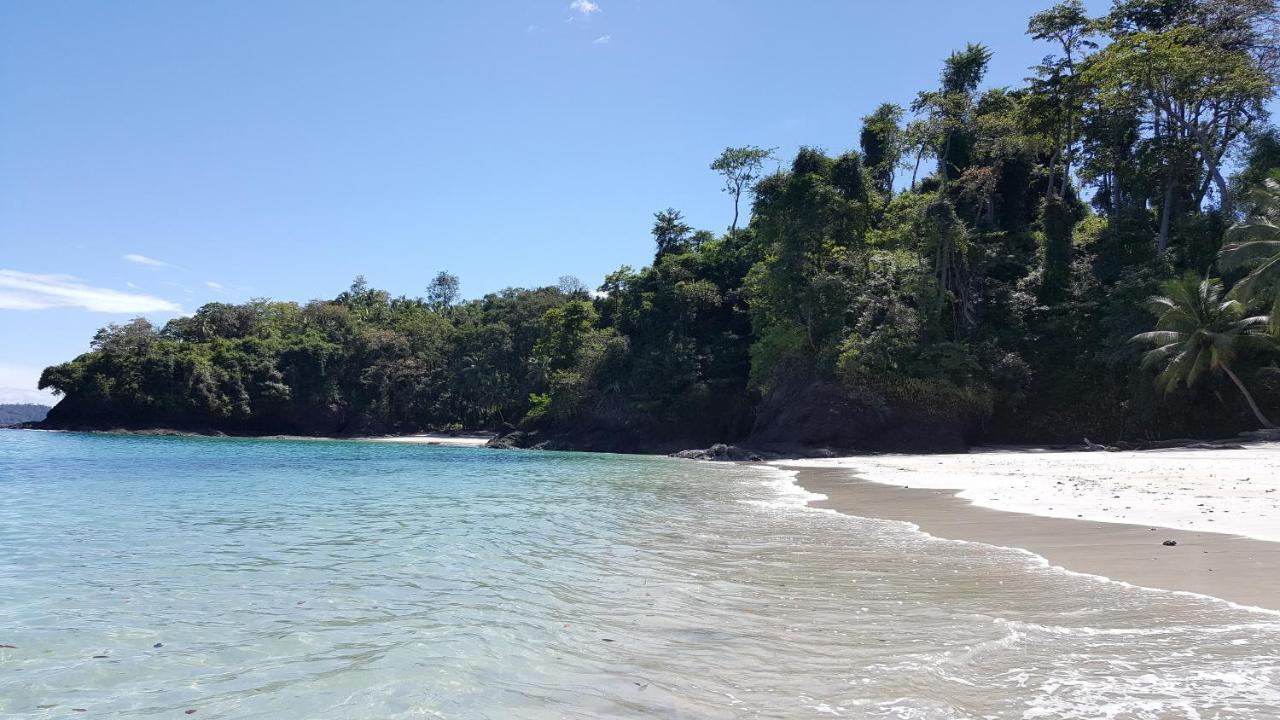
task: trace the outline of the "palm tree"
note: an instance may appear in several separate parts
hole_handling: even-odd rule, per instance
[[[1247,218],[1227,230],[1226,238],[1228,242],[1219,255],[1219,266],[1226,271],[1249,267],[1250,273],[1232,288],[1230,297],[1244,301],[1264,296],[1269,290],[1273,295],[1270,313],[1274,330],[1280,331],[1280,171],[1276,171],[1250,194],[1251,206]]]
[[[1169,392],[1181,385],[1192,387],[1206,371],[1224,373],[1240,391],[1260,424],[1267,429],[1275,427],[1262,412],[1252,396],[1231,367],[1240,349],[1253,344],[1265,345],[1272,339],[1260,330],[1269,322],[1267,317],[1246,317],[1245,308],[1238,300],[1224,298],[1222,282],[1215,278],[1199,279],[1192,275],[1170,280],[1162,285],[1164,295],[1151,298],[1150,310],[1157,316],[1156,330],[1133,336],[1132,341],[1156,346],[1143,357],[1143,368],[1161,368],[1155,384],[1162,392]]]

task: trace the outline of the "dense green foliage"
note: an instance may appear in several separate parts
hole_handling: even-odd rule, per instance
[[[763,400],[805,381],[831,387],[870,412],[959,427],[969,436],[1020,442],[1224,433],[1252,426],[1280,401],[1275,336],[1260,331],[1278,297],[1274,198],[1263,181],[1280,163],[1280,140],[1266,123],[1280,65],[1274,0],[1117,0],[1108,15],[1091,19],[1078,0],[1069,0],[1031,17],[1027,30],[1049,53],[1022,87],[983,87],[992,52],[974,43],[947,56],[937,86],[920,92],[908,108],[882,103],[850,137],[860,150],[834,154],[803,147],[782,171],[761,174],[771,149],[731,147],[712,163],[734,203],[724,234],[693,230],[673,208],[655,214],[653,265],[617,270],[594,294],[570,277],[557,287],[509,290],[460,303],[458,278],[441,272],[422,298],[392,297],[359,281],[331,302],[212,304],[158,329],[142,319],[100,331],[89,354],[46,370],[41,385],[66,394],[64,420],[197,426],[248,432],[370,432],[442,427],[557,427],[609,423],[700,438],[732,440],[746,435]],[[1158,329],[1141,339],[1160,345],[1145,369],[1134,336],[1152,330],[1146,303],[1166,283]]]

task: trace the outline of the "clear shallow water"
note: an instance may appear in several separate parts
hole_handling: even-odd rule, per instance
[[[903,524],[847,517],[803,507],[803,496],[777,471],[638,457],[496,451],[362,443],[121,437],[0,431],[0,645],[0,692],[0,717],[181,717],[192,708],[196,718],[1094,718],[1280,718],[1280,618],[1204,599],[1105,582],[1047,569],[1019,551],[933,539]]]

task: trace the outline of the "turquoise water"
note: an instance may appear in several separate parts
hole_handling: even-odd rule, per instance
[[[1280,618],[1207,599],[1125,586],[1048,569],[1022,552],[930,538],[905,524],[848,517],[804,507],[804,497],[780,471],[640,457],[454,449],[372,443],[133,437],[0,431],[0,645],[0,699],[0,718],[165,717],[229,718],[1098,718],[1280,718]]]

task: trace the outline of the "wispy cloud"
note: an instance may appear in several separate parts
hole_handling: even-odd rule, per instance
[[[169,264],[163,261],[138,254],[126,254],[121,257],[127,261],[133,263],[150,267],[167,267]]]
[[[0,269],[0,309],[15,310],[37,310],[61,307],[78,308],[93,312],[114,313],[182,312],[179,306],[165,299],[141,293],[132,293],[86,285],[74,277],[65,275],[43,275]]]
[[[603,35],[592,41],[592,44],[597,45],[602,45],[607,44],[611,42],[611,35]]]
[[[52,405],[56,400],[50,391],[40,391],[36,389],[41,372],[40,368],[12,364],[0,363],[0,403],[32,403],[48,405]]]
[[[222,284],[212,281],[205,281],[205,285],[210,288],[216,290],[221,290],[225,288]]]
[[[570,10],[578,13],[583,16],[587,16],[600,11],[599,5],[591,0],[573,0],[569,6]]]

